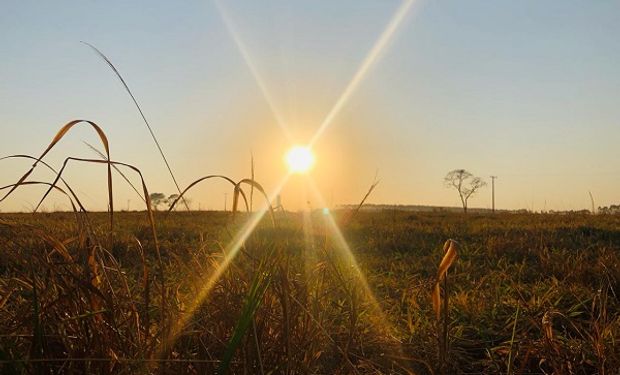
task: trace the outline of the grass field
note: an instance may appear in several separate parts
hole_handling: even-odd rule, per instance
[[[145,373],[303,373],[340,374],[411,373],[496,373],[615,374],[620,367],[620,283],[620,216],[517,214],[502,213],[495,215],[362,211],[350,221],[341,220],[346,213],[334,212],[335,220],[342,225],[342,238],[329,222],[329,217],[318,211],[311,214],[276,213],[275,224],[266,216],[235,255],[230,245],[248,217],[220,212],[188,212],[155,213],[155,220],[161,253],[159,257],[145,212],[115,213],[115,230],[110,232],[107,214],[88,214],[88,218],[67,213],[35,214],[5,214],[0,217],[0,352],[3,373]],[[442,246],[449,237],[458,241],[458,257],[448,272],[448,346],[444,368],[439,351],[443,330],[433,311],[431,293],[443,253]],[[231,258],[228,268],[220,267]]]

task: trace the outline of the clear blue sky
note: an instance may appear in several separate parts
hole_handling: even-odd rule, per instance
[[[351,203],[360,200],[378,169],[382,181],[370,200],[377,203],[459,205],[458,196],[442,186],[442,177],[451,169],[464,168],[482,177],[497,175],[497,206],[502,208],[589,209],[589,190],[599,206],[620,202],[620,1],[416,1],[391,39],[316,145],[317,163],[312,175],[329,203]],[[158,1],[126,2],[65,1],[43,2],[6,0],[0,8],[0,154],[39,154],[62,124],[79,117],[100,123],[110,138],[113,158],[141,167],[151,190],[172,194],[175,188],[137,111],[110,69],[80,40],[94,44],[112,59],[134,91],[164,148],[182,186],[205,174],[222,173],[237,179],[248,176],[251,151],[255,155],[257,179],[271,189],[286,170],[281,158],[291,144],[281,131],[256,80],[229,32],[214,1]],[[341,94],[402,2],[398,1],[281,1],[224,1],[220,4],[295,141],[306,143]],[[66,175],[90,209],[105,209],[105,168],[73,165]],[[46,159],[58,167],[65,156],[94,157],[83,141],[96,145],[96,137],[85,127],[69,135]],[[228,186],[215,182],[191,193],[195,207],[221,209]],[[0,206],[1,211],[29,209],[43,191],[29,186]],[[0,184],[13,183],[31,164],[24,161],[0,161]],[[291,208],[303,207],[302,178],[294,177],[283,193],[283,202]],[[116,206],[138,208],[138,197],[117,178]],[[472,200],[471,206],[490,207],[489,187]],[[47,209],[68,208],[60,196],[47,202]],[[32,179],[49,180],[51,175],[41,170]]]

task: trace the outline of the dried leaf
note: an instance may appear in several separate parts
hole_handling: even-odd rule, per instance
[[[442,259],[438,268],[437,278],[433,290],[432,294],[432,298],[433,308],[436,314],[436,318],[439,319],[440,317],[441,300],[440,289],[440,283],[445,279],[448,270],[454,262],[458,254],[457,251],[458,246],[456,241],[450,239],[445,242],[443,249],[445,253]]]

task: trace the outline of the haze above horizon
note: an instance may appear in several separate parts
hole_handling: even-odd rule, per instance
[[[105,130],[110,140],[112,159],[139,166],[152,192],[176,193],[172,181],[135,107],[112,72],[81,40],[94,44],[111,59],[131,87],[158,137],[182,188],[201,176],[220,173],[238,179],[250,176],[250,157],[254,154],[256,179],[272,190],[287,172],[284,155],[295,144],[313,143],[314,167],[309,172],[328,204],[356,203],[362,198],[378,169],[381,181],[368,203],[459,206],[458,195],[443,186],[443,176],[452,169],[464,168],[485,179],[496,174],[496,206],[501,209],[564,210],[590,208],[589,190],[599,207],[619,203],[620,173],[618,146],[620,139],[620,2],[538,1],[413,1],[410,7],[401,1],[290,2],[282,1],[163,2],[107,3],[8,1],[0,14],[0,151],[0,157],[13,154],[39,155],[62,125],[73,119],[93,120]],[[106,209],[105,168],[75,165],[65,175],[90,210]],[[59,168],[65,156],[97,157],[82,141],[97,145],[95,135],[85,127],[68,135],[46,160]],[[192,191],[193,207],[220,209],[229,186],[219,182]],[[281,195],[286,209],[306,208],[304,176],[291,176]],[[27,210],[40,199],[43,189],[26,187],[0,205],[2,211]],[[13,183],[32,165],[30,161],[3,160],[0,165],[2,186]],[[116,175],[115,199],[118,209],[139,209],[139,197]],[[470,207],[490,208],[492,194],[488,186],[471,200]],[[46,208],[69,208],[61,196],[46,201]],[[54,176],[40,168],[32,179],[51,180]]]

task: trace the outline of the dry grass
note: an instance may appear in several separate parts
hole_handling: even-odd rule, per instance
[[[61,368],[78,371],[127,373],[161,367],[167,372],[209,372],[221,367],[220,360],[230,357],[233,372],[264,372],[373,373],[430,373],[440,370],[436,315],[431,303],[442,237],[458,238],[463,245],[450,273],[450,303],[447,372],[524,373],[609,373],[620,365],[616,341],[620,331],[617,291],[620,268],[618,217],[505,215],[492,217],[427,214],[361,213],[345,232],[384,311],[396,325],[398,337],[385,336],[372,318],[373,309],[362,297],[362,291],[330,238],[325,241],[320,213],[313,217],[312,247],[303,237],[301,217],[290,215],[275,228],[261,224],[204,303],[198,308],[164,356],[153,358],[165,333],[159,315],[173,321],[180,318],[204,282],[223,260],[222,248],[239,223],[231,225],[229,213],[159,213],[156,217],[165,283],[157,283],[150,271],[160,267],[151,233],[137,213],[117,214],[122,230],[116,230],[113,248],[90,246],[89,239],[76,237],[77,227],[70,214],[6,215],[0,225],[0,241],[5,253],[1,263],[0,294],[1,347],[6,369]],[[93,236],[106,236],[104,215],[91,213]]]

